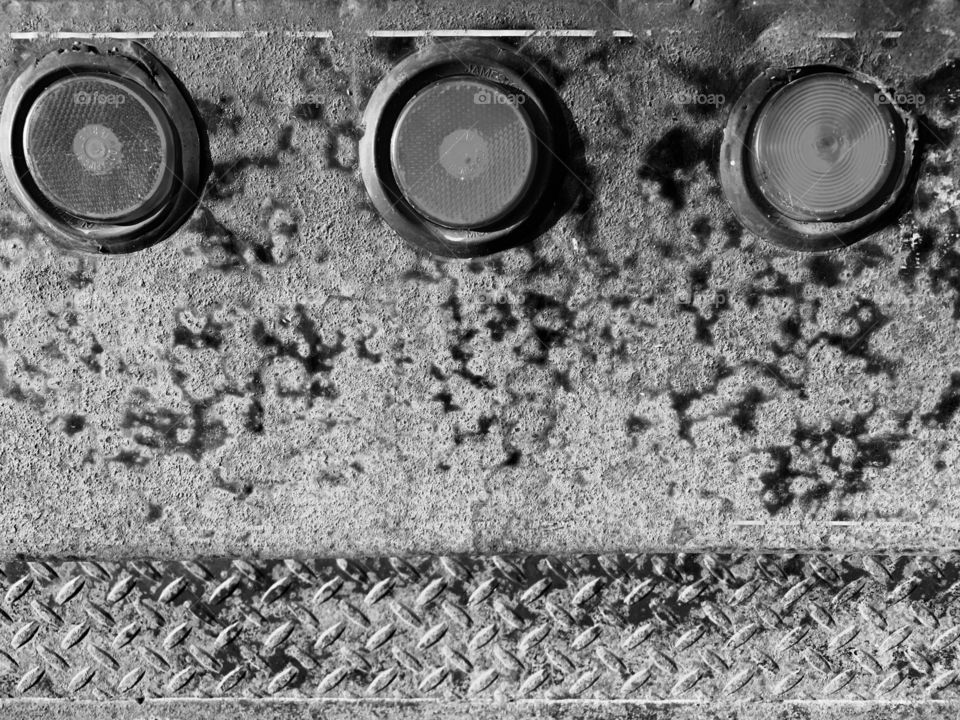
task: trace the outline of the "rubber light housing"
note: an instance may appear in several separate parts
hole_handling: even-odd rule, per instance
[[[573,162],[569,114],[546,76],[528,59],[505,44],[491,41],[464,40],[437,43],[407,58],[389,71],[374,91],[364,114],[365,131],[358,148],[362,178],[376,210],[397,233],[414,245],[436,255],[464,258],[488,254],[530,241],[548,229],[564,211],[564,198],[568,198]]]
[[[143,249],[169,236],[187,219],[196,207],[210,168],[209,151],[196,108],[182,84],[144,46],[130,42],[108,48],[83,43],[48,53],[30,63],[8,88],[0,119],[3,173],[15,198],[55,244],[70,250],[98,253],[123,253]]]
[[[847,246],[877,231],[901,210],[915,169],[917,129],[915,117],[893,101],[894,93],[863,73],[839,67],[818,65],[766,71],[754,80],[738,100],[728,119],[721,148],[719,168],[722,189],[735,215],[751,232],[779,246],[796,251],[828,251]]]

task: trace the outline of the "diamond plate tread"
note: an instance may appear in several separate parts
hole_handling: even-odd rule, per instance
[[[290,560],[132,561],[18,561],[0,565],[0,697],[103,699],[199,698],[517,700],[525,699],[755,701],[832,699],[902,701],[960,698],[957,652],[960,629],[957,602],[960,554],[924,555],[725,554],[719,553]]]

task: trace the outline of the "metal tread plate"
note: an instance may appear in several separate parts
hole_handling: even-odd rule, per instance
[[[17,561],[1,565],[0,698],[143,699],[169,698],[284,699],[432,699],[441,701],[592,700],[668,701],[911,700],[960,698],[956,652],[960,626],[955,610],[960,555],[713,554],[708,553],[291,560],[137,561],[106,563],[90,561]]]

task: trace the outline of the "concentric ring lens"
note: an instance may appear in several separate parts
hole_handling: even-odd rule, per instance
[[[762,108],[757,118],[752,145],[752,170],[762,195],[778,211],[795,220],[813,222],[848,217],[877,197],[896,168],[897,138],[888,115],[880,104],[880,96],[849,76],[837,73],[820,73],[800,78],[779,89]]]
[[[906,209],[919,166],[917,117],[894,100],[896,94],[879,80],[853,69],[827,65],[809,65],[784,68],[768,68],[751,82],[732,107],[725,126],[718,167],[720,183],[727,202],[738,220],[755,235],[786,249],[803,252],[822,252],[846,247],[882,229]]]
[[[412,97],[399,116],[391,142],[391,162],[397,183],[407,201],[421,214],[436,223],[450,228],[474,228],[489,225],[510,212],[525,195],[535,173],[536,145],[531,124],[523,108],[524,94],[507,94],[495,84],[472,78],[454,77],[433,83]]]

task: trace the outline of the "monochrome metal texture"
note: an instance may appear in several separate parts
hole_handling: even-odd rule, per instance
[[[960,555],[925,556],[712,554],[519,556],[259,561],[12,562],[3,566],[2,641],[0,648],[0,696],[72,698],[300,698],[565,699],[716,700],[956,698],[960,693],[956,655],[960,624],[953,606],[960,587]]]
[[[214,166],[196,215],[164,243],[130,255],[79,257],[52,249],[6,189],[0,195],[0,719],[309,720],[747,720],[904,720],[960,717],[957,587],[960,539],[957,436],[960,408],[960,224],[956,162],[960,155],[960,0],[678,0],[674,2],[535,0],[385,2],[381,0],[107,0],[102,3],[0,0],[0,81],[12,81],[35,56],[81,44],[141,43],[171,69],[198,106]],[[442,261],[414,250],[375,212],[362,181],[359,149],[365,111],[377,86],[406,56],[459,39],[506,42],[548,75],[584,143],[584,199],[531,245],[469,262]],[[799,259],[740,226],[723,196],[717,166],[727,113],[763,68],[839,64],[884,80],[923,122],[917,202],[901,219],[842,252]]]

